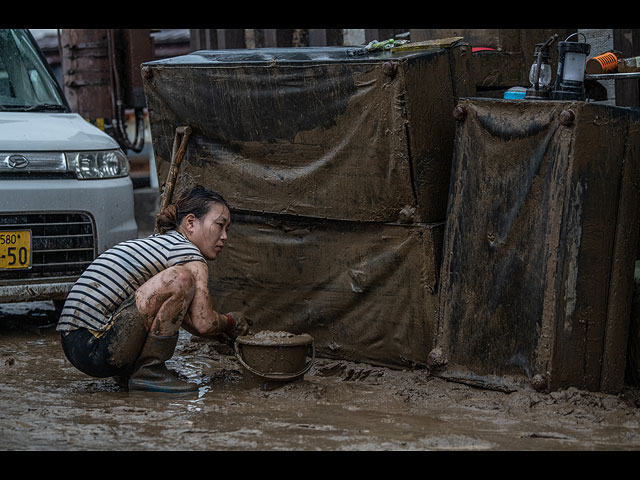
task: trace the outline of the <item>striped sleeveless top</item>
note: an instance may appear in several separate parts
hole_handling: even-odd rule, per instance
[[[89,266],[78,279],[68,295],[60,316],[57,327],[58,331],[74,330],[81,327],[100,332],[108,328],[111,316],[122,302],[135,292],[137,288],[157,273],[169,267],[193,261],[206,261],[199,249],[182,234],[174,229],[163,234],[154,234],[147,237],[122,242],[100,254]]]

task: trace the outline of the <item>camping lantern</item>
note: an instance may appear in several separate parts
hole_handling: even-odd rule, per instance
[[[525,99],[548,99],[550,91],[549,86],[551,82],[552,72],[549,62],[549,49],[552,43],[557,39],[558,35],[556,34],[546,41],[548,42],[536,44],[534,55],[534,62],[531,66],[529,76],[529,80],[532,86],[527,91]]]
[[[568,41],[573,36],[578,34],[574,33],[563,42],[558,42],[558,51],[559,55],[557,76],[552,96],[554,100],[585,100],[584,78],[586,58],[590,51],[590,44],[586,43],[586,37],[584,42],[580,42]]]

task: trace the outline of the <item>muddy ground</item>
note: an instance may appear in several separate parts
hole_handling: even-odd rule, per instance
[[[45,303],[25,309],[0,305],[0,450],[48,450],[146,450],[334,450],[640,450],[640,390],[627,386],[619,396],[569,389],[547,394],[528,389],[509,394],[476,388],[428,376],[425,370],[397,371],[363,364],[319,358],[302,380],[271,391],[245,388],[242,368],[231,350],[216,342],[201,341],[182,332],[176,354],[168,364],[200,387],[198,393],[174,395],[129,393],[110,379],[95,379],[80,373],[67,361],[61,349],[52,308]]]

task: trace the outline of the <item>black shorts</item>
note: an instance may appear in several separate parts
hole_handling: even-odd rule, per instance
[[[125,376],[131,374],[133,366],[141,351],[148,333],[143,320],[136,306],[134,294],[122,303],[111,317],[110,326],[104,333],[100,332],[97,334],[85,328],[81,328],[68,332],[61,332],[61,339],[63,351],[68,359],[77,369],[90,376],[101,378],[113,376]]]

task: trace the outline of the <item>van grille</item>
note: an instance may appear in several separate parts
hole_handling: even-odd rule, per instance
[[[31,214],[0,214],[0,229],[4,230],[21,229],[30,229],[32,233],[32,268],[21,270],[0,270],[0,280],[24,280],[49,279],[57,277],[78,277],[95,257],[95,242],[93,222],[88,215],[80,213],[35,213]]]

